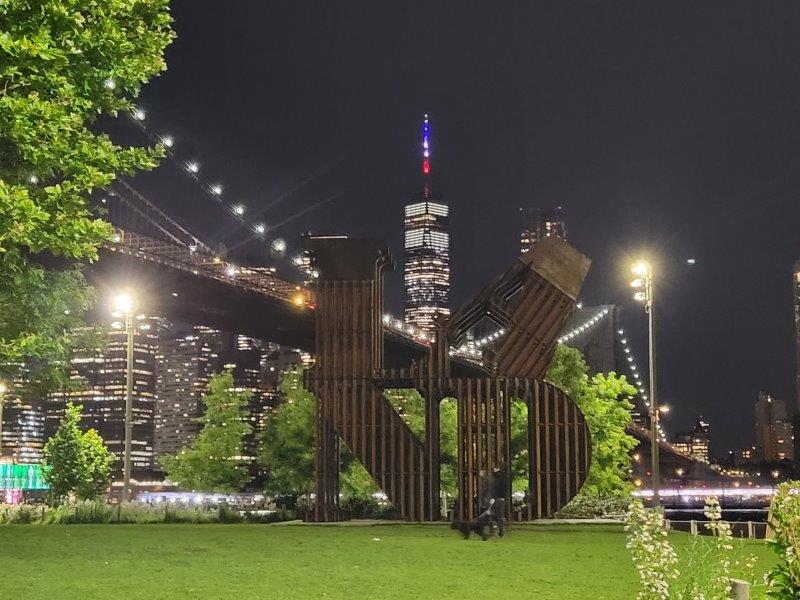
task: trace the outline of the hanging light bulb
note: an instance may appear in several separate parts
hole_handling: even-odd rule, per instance
[[[166,135],[167,136],[162,136],[160,139],[161,142],[165,147],[170,148],[174,145],[174,140],[172,136]]]
[[[136,107],[134,107],[132,114],[135,120],[141,121],[145,120],[146,116],[146,113],[144,109]]]
[[[240,204],[241,205],[238,205],[234,206],[233,211],[235,214],[240,216],[244,214],[245,210],[244,206]]]
[[[199,171],[199,164],[196,162],[188,162],[186,165],[187,172],[188,171],[193,174],[197,174]]]
[[[265,225],[263,224],[257,224],[255,227],[255,231],[259,234],[264,234],[266,229]]]
[[[222,194],[223,190],[223,189],[222,185],[218,184],[214,184],[211,188],[212,193],[218,196]]]

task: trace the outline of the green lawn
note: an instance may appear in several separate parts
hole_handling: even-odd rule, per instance
[[[604,526],[557,526],[517,529],[501,540],[462,540],[446,527],[402,525],[376,526],[158,525],[97,525],[35,526],[18,525],[0,527],[0,569],[2,597],[49,600],[117,598],[157,600],[163,599],[382,598],[453,598],[628,599],[636,597],[636,575],[625,547],[625,536],[619,528]],[[749,549],[760,556],[761,569],[767,568],[768,554],[762,542],[748,542]],[[683,547],[690,536],[676,533],[671,538]]]

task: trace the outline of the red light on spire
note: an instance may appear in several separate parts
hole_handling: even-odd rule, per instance
[[[422,169],[423,173],[426,177],[430,174],[431,170],[430,158],[431,152],[430,148],[431,146],[431,129],[428,115],[425,113],[422,126],[422,158],[423,156]]]

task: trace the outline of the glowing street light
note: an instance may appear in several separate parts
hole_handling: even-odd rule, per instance
[[[631,270],[632,274],[633,274],[639,277],[646,277],[650,272],[648,264],[644,262],[638,262],[632,266]]]
[[[272,246],[273,250],[279,253],[282,253],[286,251],[287,247],[285,240],[278,238],[273,241]]]
[[[126,382],[125,405],[125,421],[124,428],[125,432],[123,470],[123,486],[122,501],[124,502],[130,499],[131,460],[133,419],[132,410],[133,376],[134,356],[134,313],[136,305],[134,297],[129,293],[119,293],[113,300],[113,308],[116,313],[122,313],[125,319],[126,343]]]

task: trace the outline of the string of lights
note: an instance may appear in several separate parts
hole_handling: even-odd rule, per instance
[[[287,249],[287,242],[282,238],[269,236],[270,227],[266,223],[260,222],[251,223],[247,218],[248,209],[245,203],[228,201],[225,196],[225,185],[221,182],[210,182],[201,177],[201,164],[196,159],[184,160],[179,157],[175,149],[176,141],[173,135],[165,133],[157,133],[151,130],[146,124],[147,114],[143,108],[134,106],[129,112],[130,119],[144,132],[147,137],[164,148],[166,155],[175,164],[190,178],[197,183],[201,190],[211,199],[226,210],[231,216],[242,224],[252,235],[256,239],[262,240],[272,252],[284,259]]]
[[[641,376],[639,367],[626,337],[623,329],[618,329],[619,341],[623,348],[623,352],[625,356],[625,361],[636,388],[646,407],[650,410],[650,403],[648,395]],[[558,339],[559,343],[567,343],[599,322],[610,314],[609,308],[603,308],[586,321],[564,334]],[[659,432],[659,436],[662,441],[667,441],[666,433],[660,421],[658,425]]]
[[[558,342],[563,344],[571,340],[585,331],[597,323],[603,318],[609,314],[609,308],[604,308],[592,317],[585,322],[566,333],[559,338]]]
[[[626,362],[633,378],[636,387],[648,411],[651,407],[648,394],[640,375],[640,370],[635,359],[625,334],[624,329],[620,328],[617,332],[620,337],[619,341],[622,344]],[[666,442],[667,436],[659,419],[658,427],[659,439]]]

